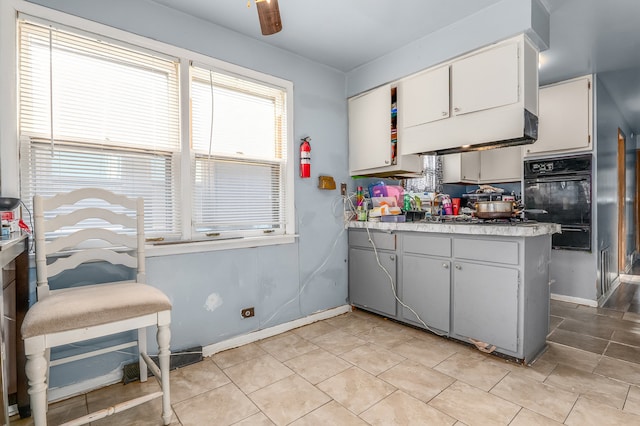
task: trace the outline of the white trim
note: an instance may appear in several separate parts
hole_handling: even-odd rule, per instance
[[[146,258],[154,257],[205,252],[234,249],[252,248],[259,247],[294,243],[298,235],[282,235],[280,236],[258,237],[249,237],[234,239],[191,242],[179,242],[155,245],[145,245]]]
[[[587,299],[575,297],[563,295],[555,294],[552,293],[550,296],[551,299],[565,302],[572,303],[594,307],[598,307],[598,301],[594,300]]]
[[[202,351],[203,357],[208,357],[222,351],[234,348],[263,339],[270,337],[322,320],[334,317],[351,311],[351,305],[343,305],[338,307],[315,313],[305,317],[282,324],[253,332],[203,347]]]
[[[122,382],[123,376],[123,369],[121,367],[105,375],[97,377],[71,384],[71,385],[48,389],[48,402],[50,403],[66,399],[75,396],[80,395],[117,383]]]
[[[620,274],[619,278],[621,282],[632,283],[640,283],[640,275],[639,275]]]
[[[603,306],[618,287],[621,283],[622,277],[620,274],[619,276],[615,278],[610,287],[607,293],[603,294],[599,299],[598,302],[598,306]]]

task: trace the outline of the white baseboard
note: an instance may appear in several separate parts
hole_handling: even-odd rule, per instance
[[[272,327],[229,339],[227,340],[203,347],[203,356],[207,357],[219,352],[279,334],[306,325],[322,320],[334,317],[351,311],[351,305],[345,305],[315,313],[305,317]],[[48,398],[49,402],[53,402],[58,401],[89,392],[103,387],[121,382],[123,377],[122,367],[105,375],[69,385],[50,389],[48,391]]]
[[[123,376],[123,372],[122,367],[105,375],[69,385],[61,387],[49,389],[47,394],[49,403],[58,401],[89,392],[103,387],[122,382]]]
[[[552,293],[550,296],[551,299],[565,302],[572,303],[589,306],[594,307],[598,307],[598,302],[595,300],[586,299],[563,295],[555,294]]]
[[[344,305],[338,307],[312,314],[306,317],[295,320],[269,328],[263,329],[203,347],[203,357],[208,357],[222,351],[234,348],[263,339],[277,335],[293,329],[313,323],[322,320],[334,317],[351,311],[351,305]]]
[[[632,283],[640,283],[640,275],[634,275],[620,274],[620,276],[619,277],[621,282]]]

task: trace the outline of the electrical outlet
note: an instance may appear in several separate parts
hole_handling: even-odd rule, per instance
[[[347,184],[345,183],[341,183],[340,190],[341,190],[341,194],[342,196],[346,196],[347,192]]]
[[[241,310],[241,316],[244,318],[249,318],[254,316],[255,314],[254,307],[248,307],[250,308],[245,308]]]

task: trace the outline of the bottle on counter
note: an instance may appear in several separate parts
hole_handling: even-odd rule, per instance
[[[358,208],[363,206],[364,202],[364,194],[362,185],[357,187],[356,200],[356,205]]]

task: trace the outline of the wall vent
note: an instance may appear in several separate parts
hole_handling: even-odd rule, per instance
[[[607,294],[611,287],[610,260],[610,246],[600,250],[599,255],[600,284],[600,296]]]

